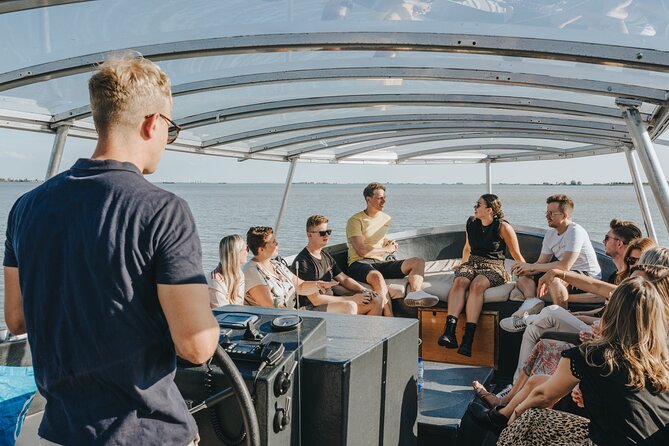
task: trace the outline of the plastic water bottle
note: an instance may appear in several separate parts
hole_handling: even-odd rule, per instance
[[[424,382],[424,372],[423,361],[421,356],[418,357],[417,376],[417,388],[419,395],[422,391]]]

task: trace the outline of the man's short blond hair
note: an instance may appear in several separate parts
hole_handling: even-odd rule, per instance
[[[97,72],[89,79],[89,91],[92,113],[97,132],[105,132],[111,128],[116,127],[132,128],[138,125],[145,116],[164,111],[166,105],[170,104],[171,98],[170,81],[167,75],[155,64],[136,53],[129,52],[111,55],[104,63],[99,66]]]

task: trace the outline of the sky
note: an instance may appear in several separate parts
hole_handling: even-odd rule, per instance
[[[324,165],[298,162],[293,182],[365,183],[372,181],[392,183],[454,183],[477,184],[485,182],[485,166],[481,164],[447,164],[428,166],[416,166]],[[229,158],[166,151],[157,172],[148,177],[149,181],[254,183],[281,183],[285,181],[289,163],[249,160],[242,162]],[[630,182],[631,178],[625,157],[623,153],[568,160],[536,161],[494,164],[492,168],[492,183],[551,183],[574,180],[589,183]],[[44,179],[54,139],[54,135],[6,129],[0,129],[0,178],[29,179]],[[68,137],[59,171],[67,170],[78,158],[91,156],[96,141]],[[669,147],[656,145],[656,150],[665,174],[669,169]]]

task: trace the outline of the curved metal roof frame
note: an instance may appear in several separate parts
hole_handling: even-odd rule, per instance
[[[647,103],[665,105],[669,100],[669,90],[584,79],[568,79],[545,75],[520,73],[505,71],[453,69],[449,68],[420,67],[371,66],[366,67],[317,68],[313,69],[280,71],[250,74],[203,80],[173,86],[172,91],[174,97],[221,89],[254,86],[262,84],[322,80],[369,79],[393,79],[416,80],[456,81],[544,88],[586,93],[612,97],[633,97]],[[72,119],[86,118],[91,115],[90,104],[57,114],[53,118],[54,123]]]
[[[481,122],[492,122],[541,123],[552,125],[563,125],[604,130],[609,130],[626,133],[628,128],[623,124],[619,124],[589,120],[581,120],[561,118],[541,117],[530,115],[516,115],[510,116],[501,114],[497,115],[465,114],[454,115],[445,113],[438,113],[424,114],[369,115],[341,118],[301,121],[296,123],[256,129],[202,141],[202,147],[207,147],[226,144],[241,141],[312,129],[339,127],[360,126],[367,124],[373,124],[377,126],[412,123],[412,128],[418,129],[433,126],[432,122],[453,122],[466,123],[470,121]],[[311,140],[319,138],[318,134],[309,134]],[[378,131],[379,127],[369,127],[370,132]]]
[[[592,105],[572,102],[531,98],[487,95],[425,94],[371,94],[361,95],[324,96],[264,102],[210,111],[178,119],[178,123],[185,129],[226,121],[298,111],[327,109],[401,105],[408,106],[457,107],[476,108],[489,108],[513,110],[524,110],[592,117],[612,118],[623,122],[618,108]],[[643,120],[649,120],[651,116],[643,113]]]
[[[361,144],[355,150],[357,154],[375,150],[380,145],[364,143],[389,138],[380,134],[384,129],[380,125],[359,126],[366,122],[405,123],[395,127],[394,137],[404,137],[437,133],[463,139],[488,131],[497,138],[514,135],[520,139],[536,134],[536,140],[580,142],[587,145],[569,151],[591,153],[589,145],[618,148],[632,145],[619,108],[529,97],[485,94],[436,94],[405,93],[401,94],[351,94],[309,97],[260,102],[208,111],[176,119],[187,130],[219,123],[244,120],[316,110],[357,109],[386,105],[400,112],[403,107],[472,107],[496,110],[479,121],[466,122],[455,116],[448,125],[422,122],[420,115],[379,115],[384,121],[362,118],[319,120],[297,124],[288,124],[274,128],[261,126],[242,132],[222,134],[203,140],[181,140],[174,146],[200,153],[213,153],[246,158],[268,158],[282,160],[305,156],[309,153],[350,144]],[[315,32],[272,33],[187,40],[138,46],[135,50],[156,61],[237,54],[301,51],[339,51],[448,52],[462,54],[508,56],[518,58],[546,59],[669,73],[669,53],[656,49],[536,38],[447,33],[366,31],[346,32]],[[646,123],[652,123],[653,138],[669,124],[669,90],[581,78],[575,73],[572,77],[525,73],[513,71],[421,66],[402,66],[380,58],[378,65],[355,67],[327,67],[254,73],[189,82],[174,87],[174,96],[195,94],[225,88],[251,87],[264,84],[305,82],[317,80],[398,79],[472,82],[493,85],[507,85],[573,92],[635,101],[656,106],[654,114],[641,113],[640,118]],[[39,64],[0,74],[0,92],[31,84],[90,71],[111,52],[122,49],[109,50]],[[52,131],[61,126],[69,126],[71,135],[89,137],[92,127],[82,120],[90,115],[90,107],[83,106],[50,117],[49,126]],[[543,118],[524,123],[504,113],[510,110],[553,114],[556,118]],[[43,122],[20,118],[19,113],[5,113],[10,119],[4,126],[17,128],[31,125],[45,131]],[[309,129],[315,129],[319,122],[352,127],[346,129],[304,133]],[[41,6],[32,1],[16,1],[9,12]],[[249,150],[227,147],[230,142],[250,142]],[[298,147],[304,142],[320,140],[320,146]],[[253,138],[271,136],[273,141],[253,143]],[[265,153],[282,147],[287,147],[287,154]],[[68,3],[64,1],[48,1],[40,3],[47,6]],[[427,136],[413,138],[414,144],[428,141]],[[330,160],[336,162],[348,157],[337,155]],[[590,120],[573,120],[568,116],[580,116]],[[302,132],[301,136],[283,135],[291,132]]]
[[[446,33],[376,32],[311,32],[298,33],[263,34],[180,41],[138,47],[133,49],[146,57],[157,61],[222,55],[285,51],[419,51],[452,52],[472,54],[490,54],[532,58],[539,58],[595,64],[601,64],[652,71],[669,72],[666,52],[651,49],[534,38],[519,38],[496,36],[452,34]],[[111,47],[110,50],[40,64],[0,74],[0,91],[66,76],[92,71],[96,65],[102,62],[109,53],[125,49]]]
[[[497,129],[497,135],[511,130],[540,133],[544,132],[553,136],[569,135],[587,137],[598,137],[603,140],[619,141],[620,145],[632,142],[627,133],[607,130],[593,129],[587,130],[583,128],[569,126],[565,123],[558,124],[506,122],[478,122],[474,121],[466,122],[459,121],[441,122],[420,122],[352,127],[317,133],[312,133],[288,139],[281,139],[275,142],[261,144],[250,148],[248,153],[259,153],[291,145],[317,140],[316,145],[291,151],[288,155],[293,156],[312,151],[356,143],[388,138],[395,134],[399,136],[424,134],[429,133],[457,133],[481,131],[487,131],[486,137],[490,137],[490,129]],[[351,137],[336,140],[330,139],[346,135]]]

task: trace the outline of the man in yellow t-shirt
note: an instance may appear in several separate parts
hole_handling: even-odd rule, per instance
[[[370,284],[374,290],[383,298],[384,306],[383,315],[392,316],[392,309],[388,296],[388,290],[384,279],[401,278],[408,276],[409,286],[409,292],[405,298],[405,303],[410,306],[435,306],[440,299],[420,289],[423,283],[425,263],[424,259],[417,257],[412,257],[407,259],[386,261],[386,255],[395,253],[398,249],[397,241],[387,239],[386,235],[392,218],[383,212],[385,204],[385,188],[383,184],[374,182],[369,184],[362,192],[366,202],[366,209],[355,214],[349,218],[346,227],[346,234],[348,246],[348,275],[356,280]]]

